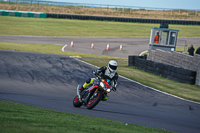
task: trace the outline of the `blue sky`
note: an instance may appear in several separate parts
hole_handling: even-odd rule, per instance
[[[85,3],[98,4],[115,5],[132,6],[144,7],[161,8],[165,8],[182,9],[200,9],[200,0],[46,0],[49,1],[65,2],[78,3]]]

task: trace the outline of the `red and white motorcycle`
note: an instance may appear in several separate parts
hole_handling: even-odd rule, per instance
[[[74,107],[81,107],[82,105],[87,107],[87,109],[91,109],[93,108],[102,100],[107,96],[107,93],[110,93],[112,89],[112,85],[110,84],[104,79],[97,75],[95,75],[96,77],[93,84],[89,87],[82,91],[80,95],[79,92],[80,87],[81,89],[81,85],[78,85],[77,88],[77,94],[74,99],[73,102]]]

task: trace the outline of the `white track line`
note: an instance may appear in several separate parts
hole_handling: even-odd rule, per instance
[[[120,75],[119,74],[120,77],[132,82],[138,84],[142,86],[150,89],[161,93],[164,94],[168,95],[169,96],[176,97],[174,98],[180,99],[184,101],[191,102],[191,103],[200,104],[199,102],[197,102],[185,99],[171,94],[161,91],[151,87],[145,85],[133,80]],[[96,66],[86,62],[73,57],[74,56],[69,56],[72,58],[78,61],[86,64],[90,66],[92,66],[98,68],[100,68]]]
[[[65,44],[62,48],[63,53],[66,46],[67,48],[67,44]]]
[[[148,50],[144,51],[138,55],[140,56],[144,53],[148,52]]]

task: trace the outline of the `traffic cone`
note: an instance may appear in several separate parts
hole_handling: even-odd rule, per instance
[[[107,50],[109,50],[109,44],[108,42],[106,49]]]
[[[71,44],[70,46],[73,47],[73,41],[72,39]]]
[[[91,49],[94,49],[94,43],[91,44]]]
[[[120,44],[120,46],[119,50],[122,50],[122,44]]]

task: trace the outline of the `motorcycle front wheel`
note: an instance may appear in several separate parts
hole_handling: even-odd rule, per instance
[[[81,107],[82,106],[82,102],[80,102],[78,96],[76,96],[73,101],[74,108],[75,107]]]
[[[103,98],[103,94],[100,92],[96,92],[98,93],[93,94],[90,98],[87,105],[87,109],[91,109],[95,107],[102,99]]]

